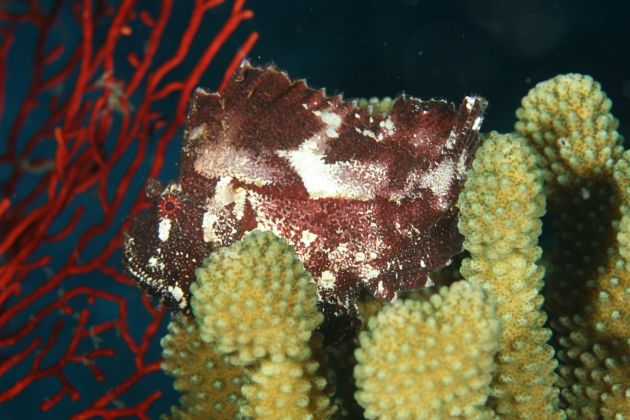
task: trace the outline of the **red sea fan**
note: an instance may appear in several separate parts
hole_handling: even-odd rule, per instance
[[[356,298],[363,287],[381,300],[393,300],[397,291],[418,289],[428,284],[427,274],[447,264],[461,249],[463,237],[458,233],[456,200],[475,151],[486,101],[478,97],[465,97],[458,109],[443,100],[424,101],[403,95],[395,99],[390,113],[374,113],[338,96],[328,97],[323,90],[310,89],[304,81],[294,81],[274,67],[253,67],[245,61],[220,94],[197,90],[192,100],[177,181],[164,188],[154,182],[148,192],[154,200],[153,210],[135,218],[126,237],[125,252],[128,268],[148,290],[158,295],[175,310],[188,311],[189,287],[194,278],[194,271],[211,251],[231,244],[253,229],[270,230],[289,241],[318,284],[319,304],[326,317],[325,330],[329,338],[349,335],[356,326]]]
[[[244,1],[200,0],[181,2],[172,0],[120,1],[75,0],[42,2],[32,1],[14,2],[15,9],[0,11],[0,111],[2,119],[0,161],[0,416],[19,418],[41,417],[40,408],[55,418],[127,417],[148,418],[161,393],[150,378],[160,367],[156,334],[165,314],[135,289],[134,284],[120,268],[122,220],[148,206],[140,181],[160,174],[167,148],[180,129],[190,97],[200,79],[234,31],[254,14],[245,8]],[[249,35],[224,75],[227,79],[255,42],[257,33]],[[177,27],[173,15],[185,20],[185,27]],[[207,43],[192,50],[191,43]]]

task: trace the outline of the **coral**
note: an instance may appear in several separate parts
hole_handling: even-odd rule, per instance
[[[400,300],[383,308],[378,314],[369,319],[367,330],[362,332],[359,337],[360,346],[355,352],[357,363],[354,373],[358,388],[356,399],[365,409],[365,418],[424,418],[429,419],[462,416],[469,418],[487,418],[492,414],[485,408],[493,366],[493,357],[499,346],[500,328],[493,301],[480,287],[465,281],[459,281],[449,287],[443,287],[426,301]]]
[[[545,198],[542,191],[542,173],[536,164],[536,158],[524,139],[515,135],[501,135],[493,131],[487,137],[478,151],[459,200],[460,213],[459,228],[465,237],[464,246],[472,256],[464,260],[461,269],[464,278],[483,287],[496,298],[498,315],[502,321],[503,328],[497,362],[497,371],[492,381],[491,404],[499,415],[514,418],[551,418],[559,416],[558,399],[554,370],[557,364],[553,358],[554,352],[548,342],[552,332],[543,326],[547,317],[541,309],[543,298],[541,292],[544,269],[537,264],[542,252],[536,243],[542,227],[540,218],[545,212]]]
[[[189,416],[194,417],[212,414],[225,419],[235,415],[250,417],[277,418],[326,418],[332,416],[337,408],[330,401],[333,389],[327,379],[331,373],[326,369],[322,335],[314,331],[324,318],[317,310],[317,288],[312,278],[295,255],[291,245],[271,232],[253,231],[231,246],[218,249],[206,259],[196,273],[196,281],[191,288],[194,319],[176,317],[169,326],[170,334],[162,341],[164,358],[163,369],[176,377],[175,388],[183,392],[181,406],[172,408],[171,415],[176,418]],[[214,390],[216,395],[208,396]]]
[[[542,136],[533,122],[516,124],[528,128],[527,135],[490,133],[479,149],[458,203],[461,214],[459,224],[469,256],[462,261],[461,273],[467,280],[457,280],[451,267],[430,276],[443,285],[436,294],[426,290],[400,294],[406,298],[392,303],[377,301],[366,293],[358,302],[358,314],[366,321],[352,360],[352,342],[326,352],[338,359],[328,362],[314,338],[303,346],[304,357],[291,357],[287,351],[256,350],[261,358],[254,357],[247,338],[242,340],[245,353],[253,360],[248,366],[248,383],[242,387],[241,415],[274,417],[282,410],[329,419],[336,404],[344,404],[339,413],[358,418],[436,418],[443,417],[486,418],[625,418],[630,412],[629,302],[630,180],[630,152],[619,153],[614,119],[600,89],[587,78],[574,75],[543,84],[545,90],[561,92],[556,96],[534,89],[533,97],[544,97],[546,109],[539,120],[558,130],[568,124],[574,129],[559,141],[553,140],[551,128]],[[541,250],[537,243],[547,202],[554,217],[554,239],[544,244],[547,272],[540,266]],[[239,302],[262,293],[235,282],[231,291]],[[582,141],[576,133],[581,125],[610,128]],[[226,281],[216,270],[199,270],[200,282]],[[334,403],[330,404],[330,386],[324,379],[332,378],[342,385]],[[558,351],[555,360],[542,304],[546,308]],[[219,317],[203,327],[211,330],[231,325]],[[355,384],[348,382],[347,365],[354,363]],[[203,294],[204,303],[214,297],[223,285]],[[583,99],[585,110],[603,110],[604,116],[581,109],[574,97]],[[323,370],[328,363],[338,371],[336,377]],[[576,115],[594,119],[600,123],[578,122]],[[355,399],[364,411],[348,399],[356,384]],[[543,139],[560,147],[556,150],[541,143]],[[286,346],[284,335],[278,333],[280,347]],[[559,166],[548,158],[567,159]],[[245,309],[236,303],[233,316]],[[252,244],[255,253],[262,255],[265,251]],[[534,111],[518,111],[532,119]],[[211,340],[222,339],[215,331]],[[588,91],[595,98],[582,97]],[[284,260],[275,256],[273,264]],[[230,352],[239,353],[236,345]]]
[[[382,113],[390,113],[392,109],[393,101],[391,97],[385,97],[381,99],[377,97],[372,97],[368,99],[366,98],[360,98],[356,101],[359,108],[366,108],[371,107],[371,111],[373,114]]]
[[[154,201],[153,209],[133,219],[125,241],[126,264],[142,286],[163,299],[173,310],[189,313],[190,285],[200,261],[217,248],[231,244],[253,229],[269,230],[289,241],[318,285],[319,306],[326,317],[325,328],[329,336],[352,336],[357,326],[355,301],[360,291],[365,289],[381,300],[392,300],[398,291],[426,286],[427,273],[445,265],[461,248],[462,237],[457,230],[455,202],[475,150],[486,101],[478,97],[465,97],[457,109],[446,101],[425,101],[402,95],[393,100],[390,113],[372,113],[370,109],[361,109],[355,101],[344,101],[341,96],[328,97],[323,89],[310,89],[303,80],[294,81],[273,66],[255,67],[245,61],[220,94],[198,88],[191,100],[186,136],[181,155],[178,179],[165,187],[153,182],[147,192]]]
[[[165,312],[141,292],[121,268],[121,233],[127,226],[123,219],[147,207],[142,184],[147,177],[157,177],[170,157],[167,151],[185,121],[187,100],[204,75],[228,78],[258,37],[240,25],[254,16],[242,0],[223,2],[203,0],[183,2],[170,0],[140,1],[132,0],[100,1],[86,0],[40,1],[1,1],[0,14],[0,308],[0,418],[153,418],[165,408],[170,395],[160,387],[160,364],[154,352]],[[213,63],[233,63],[226,69]]]
[[[630,152],[625,152],[622,157],[615,165],[613,175],[619,199],[623,203],[620,207],[620,212],[621,218],[617,227],[617,238],[619,249],[619,253],[625,264],[624,270],[630,271],[630,203],[630,174]],[[626,308],[630,308],[630,301],[625,301],[626,305],[618,305]],[[625,313],[622,317],[627,319],[630,314]],[[630,337],[630,332],[626,331],[626,335]]]
[[[235,353],[233,363],[246,365],[263,358],[273,356],[288,356],[299,361],[310,357],[307,345],[313,331],[322,321],[323,317],[317,310],[317,288],[312,278],[295,255],[292,246],[283,238],[278,238],[271,232],[253,231],[231,246],[221,248],[210,255],[196,271],[197,281],[191,285],[193,315],[200,326],[202,341],[215,343],[219,351],[225,354]]]
[[[382,299],[393,299],[397,291],[429,284],[428,272],[447,263],[463,240],[455,228],[456,198],[475,147],[485,101],[467,98],[457,110],[443,101],[421,101],[403,96],[391,101],[346,102],[292,81],[274,68],[238,67],[236,79],[230,77],[258,36],[250,34],[226,71],[219,95],[194,88],[240,23],[253,17],[242,1],[153,2],[68,0],[49,2],[4,2],[0,12],[0,110],[3,116],[2,181],[0,204],[0,395],[1,412],[28,418],[46,417],[151,419],[165,399],[154,378],[161,367],[175,377],[175,387],[182,392],[181,405],[170,412],[172,417],[212,417],[266,414],[273,416],[290,407],[307,416],[326,418],[334,411],[321,337],[312,331],[321,316],[313,312],[314,284],[293,276],[309,307],[293,326],[282,317],[276,324],[295,333],[250,340],[257,321],[242,315],[248,307],[232,305],[248,331],[243,342],[221,354],[217,342],[241,334],[240,328],[217,335],[221,311],[204,314],[204,319],[173,318],[164,345],[163,363],[149,354],[166,311],[137,293],[134,281],[119,269],[121,233],[126,228],[125,248],[129,269],[177,311],[188,312],[189,285],[206,255],[259,226],[285,235],[313,274],[328,313],[348,315],[361,286]],[[572,418],[620,418],[630,416],[629,322],[630,156],[624,153],[608,98],[588,76],[566,75],[538,85],[524,101],[515,130],[528,139],[542,166],[548,206],[554,217],[555,242],[547,245],[546,308],[557,339],[562,408]],[[362,337],[377,337],[377,324],[392,352],[370,355],[383,368],[373,377],[360,377],[369,370],[359,365],[360,399],[374,413],[382,404],[396,404],[387,380],[409,372],[406,360],[408,324],[393,336],[397,311],[407,312],[410,325],[420,322],[425,331],[408,339],[426,347],[464,328],[430,357],[424,353],[415,368],[442,372],[477,381],[464,389],[471,397],[440,387],[442,397],[429,401],[453,414],[491,416],[508,398],[489,380],[492,370],[502,373],[512,361],[500,346],[498,363],[490,366],[489,353],[478,353],[478,370],[455,369],[475,360],[451,361],[457,350],[472,352],[480,340],[494,350],[526,323],[539,343],[545,335],[539,310],[540,269],[523,274],[539,254],[523,251],[523,258],[501,258],[492,264],[507,279],[523,276],[509,285],[510,299],[505,299],[506,284],[483,293],[475,283],[457,283],[432,297],[420,292],[409,302],[366,304],[362,316],[372,317]],[[194,96],[180,180],[165,187],[148,182],[149,201],[140,192],[139,180],[157,177],[169,157],[165,151],[180,129],[190,97]],[[468,225],[469,242],[495,241],[492,252],[506,252],[508,232],[497,238],[482,217],[483,235]],[[549,355],[543,344],[540,354],[533,350],[525,379],[541,366],[547,397],[555,393],[549,382]],[[530,235],[538,226],[522,221],[526,211],[509,215],[517,234],[509,239],[533,247]],[[358,240],[324,242],[319,222],[334,230],[348,227],[360,233]],[[321,165],[333,183],[322,188],[300,164],[306,161]],[[491,310],[493,295],[505,330],[498,344],[489,340],[497,325]],[[400,390],[404,397],[422,389],[434,378],[427,376]],[[518,318],[508,313],[529,289],[531,300]],[[206,159],[227,157],[221,170],[231,171],[216,177]],[[495,185],[499,186],[518,175],[512,161],[494,170],[515,169]],[[465,271],[489,289],[488,282],[467,263]],[[180,33],[173,17],[184,9],[188,15]],[[373,257],[368,248],[383,243],[391,247]],[[224,10],[227,19],[217,31],[209,30]],[[304,129],[297,137],[284,136],[288,126]],[[148,214],[123,222],[122,218],[150,208]],[[204,277],[223,282],[225,276],[202,271]],[[14,61],[32,52],[15,74]],[[262,302],[268,290],[248,290]],[[356,182],[367,166],[376,173]],[[517,179],[528,183],[536,170]],[[274,113],[258,112],[271,102]],[[159,246],[142,238],[152,233]],[[391,262],[404,265],[384,273]],[[295,119],[292,107],[305,109]],[[281,311],[282,299],[269,305]],[[444,315],[446,307],[462,317]],[[473,335],[479,323],[488,327]],[[297,220],[284,221],[289,211]],[[227,147],[237,145],[244,156]],[[407,413],[383,412],[384,417]],[[274,130],[286,118],[286,127]]]
[[[561,395],[567,416],[573,419],[596,419],[600,418],[611,419],[626,418],[630,413],[630,365],[627,354],[621,354],[610,350],[610,346],[605,341],[601,341],[593,332],[593,326],[583,318],[579,313],[570,317],[563,317],[551,324],[560,337],[558,341],[563,348],[558,352]]]
[[[430,277],[443,285],[437,293],[426,290],[403,293],[395,303],[376,301],[367,293],[358,300],[358,314],[365,323],[352,359],[353,342],[324,351],[336,359],[328,362],[315,333],[302,352],[271,350],[269,344],[253,352],[248,338],[226,350],[235,355],[241,347],[249,359],[247,382],[242,388],[241,415],[274,417],[284,409],[299,415],[330,418],[339,404],[338,414],[360,418],[437,418],[441,417],[488,418],[624,418],[630,413],[629,300],[630,182],[630,152],[617,153],[619,136],[613,133],[616,123],[600,90],[587,78],[571,75],[568,81],[560,77],[544,84],[546,90],[562,92],[557,96],[544,94],[546,110],[539,119],[558,129],[570,123],[575,130],[556,142],[549,131],[542,136],[530,120],[526,138],[518,134],[489,133],[478,151],[458,203],[460,211],[459,228],[470,256],[461,262],[461,273],[466,280],[459,280],[450,266]],[[234,297],[232,315],[250,325],[241,301],[265,295],[248,287],[249,282],[224,279],[244,270],[212,267],[212,256],[206,268],[198,270],[199,283],[222,282],[199,295],[205,306],[226,286]],[[271,234],[255,233],[266,240],[251,245],[244,264],[236,257],[215,257],[247,266],[246,277],[254,277],[252,257],[261,261],[269,242],[279,241]],[[238,325],[220,315],[211,321],[209,310],[197,319],[218,343],[223,335],[235,342],[233,332],[217,333],[219,327],[234,330]],[[594,124],[576,121],[576,114],[596,119],[600,127],[610,127],[608,134],[595,134],[600,143],[578,144],[577,128]],[[555,239],[544,244],[546,274],[539,262],[542,252],[537,243],[547,202],[553,218]],[[586,110],[603,109],[605,116],[582,110],[574,99],[571,106],[552,102],[581,97]],[[543,303],[548,314],[558,352],[555,360]],[[330,381],[334,380],[342,386],[331,405]],[[595,99],[582,98],[586,89],[574,80],[585,82]],[[545,160],[544,156],[568,159],[561,166]],[[555,154],[537,140],[561,145]],[[275,255],[264,267],[290,261]],[[286,335],[276,334],[278,347],[286,347]],[[354,384],[347,380],[349,364],[354,364]],[[267,308],[283,300],[269,298]],[[325,370],[326,364],[335,368],[337,376]],[[282,256],[291,249],[284,241]],[[532,95],[540,98],[540,84]],[[611,150],[591,151],[592,146]],[[213,312],[226,314],[228,307]],[[531,110],[518,115],[535,115]],[[240,243],[233,248],[243,252]],[[274,322],[286,328],[281,319]]]
[[[171,408],[170,419],[204,419],[210,416],[215,419],[232,419],[239,412],[242,401],[241,388],[246,380],[245,368],[241,366],[235,366],[228,362],[229,357],[218,352],[213,345],[208,344],[201,340],[197,323],[186,317],[175,315],[168,325],[168,334],[161,339],[163,361],[161,365],[162,370],[175,377],[174,388],[182,393],[179,406]]]
[[[630,414],[630,359],[629,355],[630,281],[627,258],[630,234],[630,152],[622,153],[620,135],[616,132],[617,122],[609,112],[611,105],[597,84],[584,75],[560,76],[536,86],[524,100],[516,128],[524,135],[490,133],[478,151],[459,200],[460,214],[459,228],[466,238],[464,244],[471,256],[462,262],[461,273],[472,284],[481,286],[496,302],[496,310],[503,327],[493,375],[484,414],[512,418],[624,418]],[[366,398],[359,376],[357,398],[366,409],[366,416],[387,417],[393,413],[391,400],[404,403],[407,390],[392,387],[392,374],[378,374],[402,365],[396,361],[393,366],[381,366],[371,371],[374,392]],[[544,244],[548,269],[543,299],[543,269],[538,263],[542,253],[537,243],[546,202],[550,203],[555,239]],[[368,336],[372,324],[396,305],[380,309],[369,302],[361,304],[361,312],[370,318],[368,331],[361,334],[361,340]],[[395,349],[408,343],[399,332],[382,341],[391,346],[373,352],[373,359],[395,353]],[[544,327],[547,315],[541,310],[544,300],[558,347],[557,362],[549,343],[551,332]],[[359,364],[355,372],[360,373],[365,350],[360,348],[356,353]],[[414,298],[427,303],[426,293],[414,293]],[[384,332],[396,323],[390,319],[380,327]],[[419,383],[413,387],[418,393],[422,389]],[[416,357],[415,367],[423,359]]]
[[[523,107],[517,111],[518,120],[516,127],[538,151],[542,168],[550,176],[546,176],[549,208],[555,218],[556,241],[546,246],[545,253],[549,255],[549,268],[546,278],[546,307],[560,346],[558,354],[562,406],[570,418],[610,418],[630,414],[630,365],[629,305],[630,276],[625,258],[627,253],[628,156],[621,146],[622,138],[616,131],[619,122],[609,113],[611,102],[590,77],[572,74],[558,76],[535,87],[523,100]]]
[[[516,131],[530,140],[540,158],[540,163],[544,171],[546,186],[552,189],[558,186],[567,186],[580,182],[577,178],[588,178],[601,175],[610,176],[615,161],[621,157],[623,139],[617,131],[618,121],[609,113],[612,103],[601,89],[600,85],[589,76],[577,74],[565,74],[540,83],[523,98],[521,107],[516,112],[518,120],[515,126]]]
[[[247,398],[241,411],[244,415],[255,418],[276,419],[296,418],[307,419],[322,419],[331,418],[337,408],[331,404],[332,388],[327,380],[328,372],[322,361],[326,360],[321,352],[323,343],[321,335],[315,334],[311,342],[311,350],[315,356],[301,362],[281,355],[275,355],[260,362],[260,366],[251,376],[251,384],[243,386],[242,393]]]

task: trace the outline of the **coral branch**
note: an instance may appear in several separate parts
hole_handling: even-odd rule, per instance
[[[504,324],[497,361],[497,372],[493,380],[491,394],[494,398],[493,405],[497,414],[508,417],[531,418],[541,415],[548,419],[560,418],[558,407],[558,390],[554,387],[556,378],[553,372],[557,364],[553,359],[554,351],[547,343],[551,335],[551,331],[543,327],[546,317],[541,308],[543,301],[540,292],[544,270],[537,262],[543,252],[536,245],[543,226],[539,218],[545,213],[545,198],[542,192],[542,173],[536,165],[536,159],[523,138],[491,132],[479,150],[459,199],[460,213],[459,229],[466,237],[464,245],[472,257],[463,261],[461,271],[466,279],[482,287],[497,299],[497,313]]]
[[[134,284],[120,269],[120,234],[125,225],[123,219],[147,206],[141,180],[159,175],[168,145],[176,138],[184,118],[189,95],[242,22],[254,16],[242,0],[220,8],[224,1],[199,1],[173,8],[173,0],[160,0],[143,7],[136,0],[121,0],[115,6],[106,1],[82,0],[58,0],[43,8],[34,1],[21,5],[21,12],[1,11],[0,72],[0,134],[6,138],[0,154],[0,337],[0,399],[3,411],[39,398],[40,408],[55,417],[90,418],[96,416],[108,419],[123,416],[151,418],[149,412],[163,395],[146,378],[160,371],[155,342],[165,314],[135,288]],[[21,69],[15,66],[17,54],[29,53],[31,71],[25,84],[14,83]],[[241,60],[259,36],[255,32],[244,36],[245,42],[233,60]],[[173,33],[172,22],[183,17],[189,21],[183,33]],[[222,11],[226,19],[214,29],[206,23],[211,10],[216,23]],[[123,372],[106,368],[108,359],[129,367]],[[192,40],[202,38],[212,36],[200,50],[191,48]],[[178,48],[169,52],[163,40],[174,39]],[[139,386],[146,387],[140,400],[130,394]],[[76,401],[69,413],[62,411],[68,400]],[[49,388],[54,381],[50,395],[42,395],[41,384]],[[87,371],[89,379],[76,371]]]

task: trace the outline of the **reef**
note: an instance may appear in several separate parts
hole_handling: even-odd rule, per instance
[[[211,254],[196,272],[197,281],[191,287],[194,321],[180,314],[169,324],[169,333],[162,341],[165,358],[163,368],[176,377],[175,387],[182,392],[181,406],[172,408],[171,418],[220,418],[231,419],[238,415],[247,418],[330,418],[337,408],[331,402],[332,388],[327,379],[329,373],[324,365],[323,343],[322,336],[314,330],[324,320],[317,308],[317,296],[316,285],[288,242],[270,232],[253,231],[231,246],[220,248]],[[201,367],[201,372],[195,372],[195,367]]]
[[[358,327],[355,301],[364,288],[380,300],[392,301],[399,290],[412,290],[428,285],[427,274],[446,265],[461,248],[463,239],[457,229],[456,201],[476,149],[486,101],[478,97],[465,97],[458,109],[445,101],[420,99],[402,95],[382,105],[386,113],[358,101],[346,101],[340,96],[327,96],[323,89],[310,89],[303,80],[294,81],[274,67],[256,67],[244,62],[220,94],[197,89],[191,101],[177,181],[163,187],[153,180],[146,190],[153,203],[153,209],[133,219],[124,243],[126,265],[142,286],[162,299],[171,309],[190,314],[191,287],[196,269],[204,258],[218,248],[230,245],[254,229],[267,230],[287,239],[316,282],[320,309],[327,318],[322,326],[327,336],[351,337]]]
[[[547,271],[545,278],[546,309],[558,346],[560,403],[570,418],[622,418],[630,416],[630,278],[626,249],[628,245],[627,227],[629,173],[628,162],[630,154],[622,148],[623,138],[617,131],[619,122],[610,112],[612,104],[597,82],[585,75],[568,74],[537,84],[522,101],[522,107],[517,110],[516,131],[528,140],[544,173],[548,210],[555,218],[553,225],[555,241],[545,247]]]
[[[365,331],[361,333],[355,355],[357,362],[353,372],[358,390],[355,395],[356,400],[365,410],[364,417],[369,418],[406,418],[481,417],[491,414],[490,408],[485,407],[492,375],[494,355],[498,349],[501,329],[494,302],[482,288],[470,282],[460,281],[444,287],[426,299],[405,299],[386,306],[375,315],[370,317]]]
[[[121,265],[122,234],[132,216],[151,205],[144,195],[144,182],[172,164],[169,150],[182,130],[191,93],[206,77],[215,77],[219,91],[257,41],[259,35],[249,23],[255,14],[245,0],[147,1],[125,0],[0,1],[0,282],[0,417],[16,419],[74,419],[153,418],[167,407],[170,392],[162,387],[158,342],[167,313],[140,290]]]
[[[273,229],[251,231],[232,243],[213,250],[194,271],[190,292],[191,315],[175,315],[164,342],[164,369],[175,377],[175,387],[182,391],[181,405],[172,409],[173,418],[202,418],[213,412],[216,418],[428,418],[535,418],[620,419],[630,416],[630,250],[630,152],[624,152],[617,121],[610,112],[611,103],[599,85],[589,77],[570,73],[539,84],[521,101],[514,133],[484,135],[457,200],[458,226],[466,253],[452,266],[430,273],[430,280],[439,287],[400,293],[393,302],[375,299],[372,288],[356,299],[356,314],[363,322],[358,336],[343,343],[325,342],[318,329],[322,325],[321,278],[312,274],[298,247]],[[395,112],[398,101],[359,101],[369,116]],[[553,225],[552,238],[540,241],[544,221]],[[225,378],[232,378],[231,387],[224,387]]]
[[[558,393],[554,371],[557,365],[553,359],[554,351],[548,343],[551,333],[545,326],[546,317],[541,308],[544,297],[540,294],[543,283],[544,268],[538,264],[543,251],[536,244],[542,229],[541,217],[545,212],[545,200],[542,183],[542,172],[537,166],[536,159],[525,140],[519,136],[493,132],[488,135],[477,154],[459,201],[460,211],[459,229],[465,236],[465,246],[471,257],[462,261],[461,274],[471,283],[482,287],[496,300],[496,311],[502,327],[496,359],[496,371],[490,388],[488,405],[500,416],[510,418],[556,418],[558,413]]]

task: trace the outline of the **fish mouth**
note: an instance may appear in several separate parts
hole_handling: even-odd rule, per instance
[[[133,237],[127,236],[124,241],[123,262],[125,269],[136,281],[140,287],[150,295],[154,297],[172,309],[186,312],[190,311],[187,293],[180,285],[172,281],[173,276],[167,271],[159,268],[155,269],[149,269],[149,263],[142,263],[144,259],[135,252],[133,247],[134,241]]]
[[[158,222],[155,212],[145,212],[134,217],[129,229],[123,233],[123,265],[127,273],[134,278],[137,284],[150,295],[156,298],[173,310],[189,312],[188,288],[180,286],[179,282],[172,280],[177,278],[169,268],[169,257],[164,246],[160,246],[156,239],[152,239],[151,233]]]

